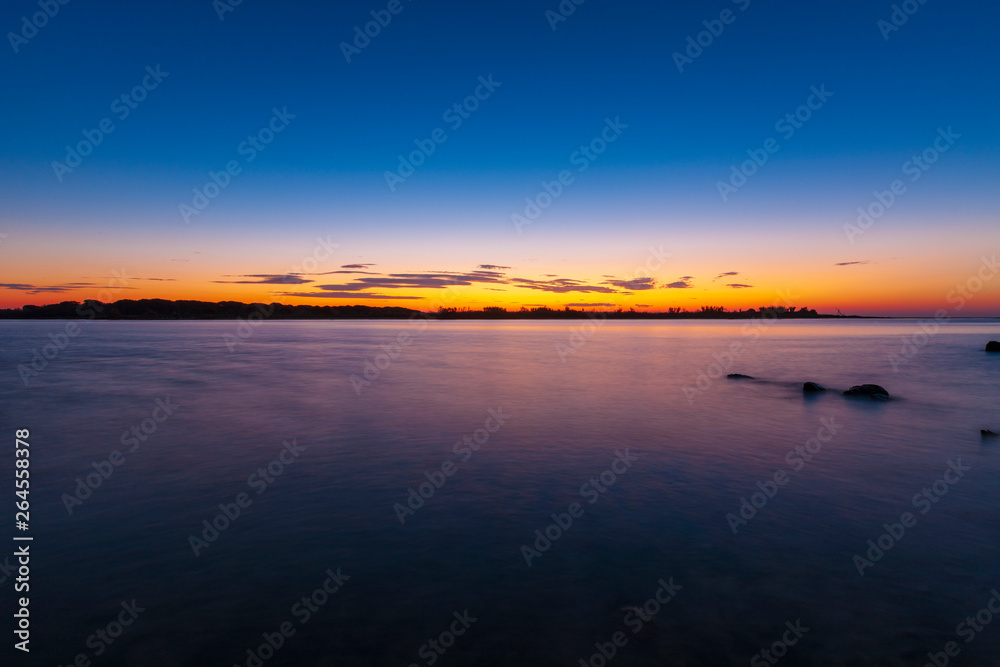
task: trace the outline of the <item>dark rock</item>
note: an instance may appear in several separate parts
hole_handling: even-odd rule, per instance
[[[866,396],[876,400],[889,400],[889,395],[888,391],[879,385],[871,384],[855,385],[843,392],[844,395],[851,396]]]
[[[991,430],[987,429],[982,429],[980,434],[984,437],[996,437],[1000,436],[1000,434],[996,433]]]
[[[753,377],[748,375],[737,373],[732,373],[727,375],[728,378],[733,379],[754,379]]]
[[[1000,342],[996,341],[989,341],[985,347],[985,351],[990,352],[1000,352]]]
[[[812,382],[805,382],[803,386],[803,393],[817,393],[826,391],[826,388],[816,383]]]

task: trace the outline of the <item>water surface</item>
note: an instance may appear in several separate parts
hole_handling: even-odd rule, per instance
[[[621,665],[745,665],[797,621],[809,629],[782,660],[793,665],[921,665],[952,640],[962,648],[956,665],[995,665],[1000,649],[1000,623],[987,626],[967,644],[955,626],[984,607],[1000,581],[1000,443],[980,438],[981,427],[1000,431],[1000,356],[983,353],[986,341],[1000,338],[997,321],[949,322],[894,370],[889,358],[919,329],[917,321],[784,321],[751,333],[744,322],[433,322],[424,327],[406,321],[266,322],[241,339],[235,322],[80,322],[81,333],[25,385],[16,371],[66,325],[55,321],[0,322],[0,423],[11,440],[18,427],[32,431],[32,651],[30,664],[69,664],[80,652],[102,665],[238,665],[286,620],[296,631],[264,665],[430,665],[428,640],[439,637],[466,610],[475,621],[434,663],[442,665],[578,665],[621,630],[628,640],[611,661]],[[862,577],[853,559],[906,511],[917,521]],[[196,557],[188,539],[243,492],[252,503]],[[134,599],[144,610],[98,658],[87,638]],[[781,469],[789,479],[735,535],[727,518]],[[117,449],[125,461],[69,514],[64,496]],[[574,502],[584,512],[528,566],[522,549]],[[303,623],[292,607],[338,570],[350,579]],[[638,632],[627,608],[645,603],[670,579],[682,588]],[[152,418],[159,399],[179,406],[133,452],[122,434]],[[419,509],[398,519],[409,494],[450,462],[454,471]],[[964,472],[937,502],[915,505],[913,499],[959,460]],[[257,472],[293,441],[304,450],[262,489]],[[633,460],[604,492],[580,490],[627,450]],[[881,384],[894,396],[886,403],[845,398],[839,392],[862,381]],[[485,427],[497,428],[467,461],[452,448]],[[826,441],[810,461],[787,455],[820,433]],[[832,389],[820,396],[803,396],[800,384],[808,379]],[[12,488],[13,460],[9,449],[1,464],[4,488]],[[740,382],[718,376],[722,369],[758,378]],[[14,530],[7,520],[0,536],[8,542]],[[4,595],[3,615],[14,612],[10,596]]]

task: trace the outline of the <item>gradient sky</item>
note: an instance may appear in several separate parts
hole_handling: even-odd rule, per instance
[[[891,2],[800,3],[753,0],[671,3],[586,1],[556,23],[559,1],[473,3],[400,0],[388,24],[347,62],[342,45],[390,2],[315,3],[245,1],[220,15],[221,1],[67,3],[35,33],[22,19],[40,12],[38,1],[12,0],[0,8],[3,148],[0,152],[0,308],[83,299],[155,298],[410,306],[620,306],[646,309],[761,306],[793,293],[794,305],[853,314],[927,315],[942,307],[957,315],[1000,316],[1000,278],[986,281],[959,313],[947,296],[1000,250],[1000,122],[1000,54],[995,43],[1000,9],[993,3],[928,1],[891,32]],[[770,138],[777,150],[725,201],[717,185]],[[240,170],[204,209],[186,219],[180,208],[232,160]],[[410,176],[390,187],[385,176],[439,127],[446,137]],[[574,179],[530,224],[518,227],[512,218],[566,169]],[[898,178],[906,190],[860,235],[844,230]],[[71,172],[53,166],[106,118],[113,128]],[[270,124],[276,109],[295,116],[251,160],[246,140]],[[446,111],[475,93],[481,77],[500,84],[458,125]],[[775,123],[807,102],[814,88],[831,92],[792,133]],[[604,132],[609,118],[627,126],[592,160],[576,152]],[[679,71],[674,54],[714,26],[711,42]],[[115,100],[151,79],[147,67],[168,73],[131,108]],[[910,163],[950,130],[947,148],[924,172]]]

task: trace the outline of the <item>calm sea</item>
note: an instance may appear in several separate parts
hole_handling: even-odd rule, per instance
[[[1000,508],[1000,439],[982,438],[980,428],[1000,432],[1000,355],[982,351],[1000,332],[998,321],[952,322],[924,335],[917,320],[781,322],[755,329],[742,322],[269,322],[239,331],[236,322],[79,322],[79,335],[62,341],[65,321],[0,322],[3,525],[0,529],[4,665],[70,665],[81,654],[95,665],[766,665],[925,665],[932,653],[961,665],[1000,665],[1000,599]],[[14,578],[14,442],[16,429],[30,430],[30,658],[13,650]],[[889,402],[849,399],[840,391],[859,383],[879,383],[893,395]],[[805,380],[829,387],[823,395],[802,395]],[[34,350],[54,357],[25,374]],[[726,379],[734,371],[755,380]]]

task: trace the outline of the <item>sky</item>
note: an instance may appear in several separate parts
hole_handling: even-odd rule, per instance
[[[675,2],[372,0],[336,3],[205,0],[165,3],[10,0],[0,10],[0,121],[0,308],[88,299],[149,298],[404,306],[424,310],[451,307],[742,308],[782,304],[848,314],[926,316],[944,308],[953,316],[1000,316],[1000,278],[994,279],[1000,205],[1000,56],[995,39],[1000,7],[969,1],[794,3],[757,0]]]

